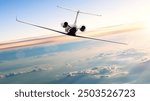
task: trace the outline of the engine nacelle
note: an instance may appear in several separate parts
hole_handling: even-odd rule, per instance
[[[68,22],[64,22],[61,24],[63,28],[66,28],[68,26]]]
[[[85,26],[81,26],[80,31],[84,32],[86,29],[86,27]]]

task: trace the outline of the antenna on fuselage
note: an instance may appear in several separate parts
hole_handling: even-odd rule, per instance
[[[79,10],[74,10],[66,8],[60,6],[56,6],[59,8],[73,12],[76,12],[77,13],[76,16],[74,23],[74,25],[76,25],[79,13],[84,14],[96,16],[102,16],[102,15],[90,13],[83,12]]]

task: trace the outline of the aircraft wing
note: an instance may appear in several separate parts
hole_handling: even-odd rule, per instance
[[[107,40],[96,38],[89,37],[77,35],[73,37],[85,38],[83,39],[89,39],[101,41],[112,43],[119,44],[127,45],[127,43],[123,43],[114,41]]]
[[[42,28],[48,30],[49,30],[63,34],[67,34],[66,33],[56,30],[49,28],[37,25],[26,22],[19,20],[16,18],[16,21],[26,24],[37,27]]]
[[[108,40],[99,39],[88,37],[78,35],[74,36],[71,37],[75,37],[82,38],[94,40],[107,42],[112,43],[120,44],[127,45],[126,43],[117,42]],[[26,24],[30,25],[41,28],[48,30],[49,30],[63,34],[67,35],[68,34],[60,31],[59,31],[49,28],[37,25],[26,22],[19,20],[16,18],[16,21]]]

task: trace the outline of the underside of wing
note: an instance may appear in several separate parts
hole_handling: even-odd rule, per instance
[[[118,42],[114,41],[106,40],[102,39],[94,38],[83,36],[76,35],[75,37],[77,37],[81,38],[94,40],[107,42],[112,43],[118,44],[127,45],[127,43]]]
[[[48,30],[49,30],[63,34],[67,34],[66,33],[53,29],[41,26],[30,23],[19,20],[16,18],[16,22],[17,21],[21,23],[27,24],[33,26],[41,28]]]

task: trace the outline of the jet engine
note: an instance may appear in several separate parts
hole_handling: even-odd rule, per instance
[[[66,28],[68,26],[68,22],[64,22],[61,24],[63,28]]]
[[[80,31],[83,32],[85,31],[86,27],[85,26],[81,26]]]

